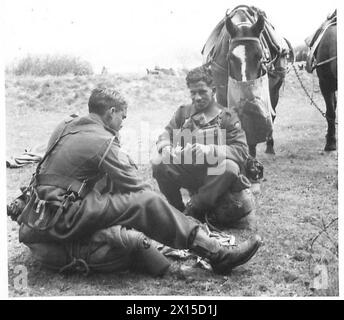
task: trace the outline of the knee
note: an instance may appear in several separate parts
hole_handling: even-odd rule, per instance
[[[160,195],[157,192],[153,191],[143,191],[140,197],[140,203],[145,206],[155,203],[160,202],[162,199]]]
[[[232,179],[240,174],[240,168],[238,164],[232,160],[228,159],[226,159],[222,161],[215,167],[209,167],[207,171],[208,176],[209,175],[213,175],[220,176],[225,178]]]
[[[155,179],[161,178],[160,177],[165,175],[166,169],[166,165],[164,163],[160,162],[158,163],[152,163],[152,174]]]
[[[228,159],[226,159],[220,163],[220,167],[222,168],[223,172],[224,175],[228,177],[237,177],[240,173],[240,168],[238,164],[232,160]]]

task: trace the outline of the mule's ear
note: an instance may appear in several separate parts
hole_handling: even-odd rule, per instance
[[[236,36],[238,32],[238,29],[236,25],[234,25],[230,17],[228,15],[225,22],[226,28],[231,37],[232,38]]]
[[[261,33],[263,30],[265,23],[265,19],[263,15],[259,13],[257,21],[251,28],[251,30],[254,35],[254,36],[259,37]]]

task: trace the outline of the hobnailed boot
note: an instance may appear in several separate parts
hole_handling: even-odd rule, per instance
[[[205,232],[205,231],[199,228],[191,245],[190,249],[200,256],[209,260],[214,272],[218,274],[226,274],[230,273],[232,269],[245,263],[251,259],[257,251],[262,242],[260,235],[254,235],[248,240],[238,245],[225,247],[216,240],[209,237]]]

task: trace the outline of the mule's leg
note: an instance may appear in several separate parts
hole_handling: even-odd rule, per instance
[[[325,99],[326,103],[326,116],[328,127],[326,138],[326,144],[324,150],[327,151],[333,151],[337,149],[336,137],[335,136],[336,131],[335,124],[336,117],[335,110],[335,106],[336,102],[335,93],[333,92],[334,93],[330,94],[328,98],[329,99],[328,103]]]
[[[272,108],[276,113],[276,107],[278,103],[279,99],[279,91],[284,81],[284,76],[279,76],[281,75],[274,76],[270,74],[269,79],[269,89],[270,99]],[[272,129],[271,132],[267,135],[266,142],[266,148],[265,153],[271,154],[275,154],[274,148],[273,131]],[[274,122],[276,116],[272,116],[272,122]]]
[[[330,91],[327,86],[320,83],[320,88],[324,98],[326,106],[326,118],[328,126],[326,138],[326,144],[324,150],[327,151],[333,151],[337,149],[336,139],[335,135],[336,131],[335,125],[336,115],[335,113],[336,109],[336,98],[335,91]]]
[[[274,148],[273,131],[272,129],[271,132],[267,135],[266,140],[266,148],[265,153],[271,154],[275,154]],[[275,116],[272,116],[272,122],[274,122],[275,118]]]
[[[254,145],[248,145],[249,149],[249,154],[254,158],[256,158],[256,144]]]
[[[271,133],[267,136],[266,141],[266,148],[265,153],[271,154],[275,154],[274,147],[274,142],[272,134],[272,130]]]

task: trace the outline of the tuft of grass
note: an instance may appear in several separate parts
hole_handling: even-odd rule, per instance
[[[93,74],[93,70],[90,63],[78,57],[67,55],[29,55],[26,57],[21,59],[11,67],[7,67],[6,72],[18,76],[28,75],[37,76],[47,76],[45,75],[59,76],[68,74],[72,74],[76,76],[83,75],[89,75]]]

